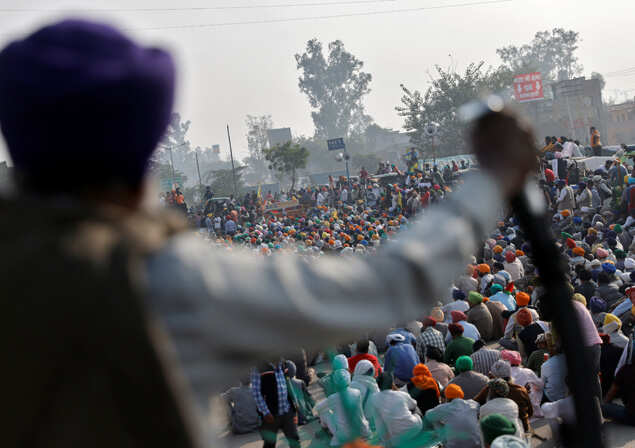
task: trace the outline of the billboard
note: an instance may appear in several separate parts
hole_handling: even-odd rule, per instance
[[[277,129],[268,129],[267,134],[269,142],[269,146],[273,147],[277,145],[283,145],[288,142],[292,141],[291,128],[279,128]]]
[[[345,149],[345,145],[344,140],[343,138],[337,138],[328,140],[327,141],[328,150],[330,151],[342,149]]]
[[[513,81],[514,95],[518,102],[525,102],[539,100],[543,100],[544,98],[543,84],[540,72],[535,72],[533,73],[523,74],[515,76]]]

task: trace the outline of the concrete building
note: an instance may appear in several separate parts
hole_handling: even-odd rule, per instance
[[[602,142],[608,145],[618,145],[624,143],[628,145],[635,144],[635,99],[624,103],[608,106],[608,125],[606,142]]]
[[[589,128],[593,126],[599,129],[602,136],[607,136],[607,118],[606,109],[602,101],[602,92],[601,81],[597,79],[579,78],[549,83],[545,83],[545,88],[550,87],[550,96],[545,91],[545,99],[520,104],[520,110],[535,128],[537,137],[541,139],[548,135],[553,136],[566,136],[578,140],[585,145],[589,144],[590,135]]]

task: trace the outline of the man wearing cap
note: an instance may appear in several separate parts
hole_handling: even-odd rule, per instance
[[[386,372],[393,373],[397,385],[402,386],[409,381],[415,366],[421,362],[412,344],[407,343],[403,335],[396,333],[392,333],[387,336],[387,340],[389,344],[389,348],[386,353],[384,361],[384,368]]]
[[[4,445],[19,446],[34,440],[55,440],[59,446],[196,446],[209,397],[237,379],[255,360],[301,346],[310,349],[353,338],[371,328],[384,328],[424,311],[423,297],[439,297],[460,271],[492,226],[504,199],[517,195],[535,164],[532,137],[507,114],[487,115],[478,120],[471,136],[482,169],[447,203],[430,213],[377,258],[346,260],[320,260],[307,266],[291,255],[268,263],[247,255],[212,251],[187,231],[182,219],[142,208],[145,175],[153,152],[164,133],[171,116],[175,87],[175,68],[169,54],[154,48],[143,48],[111,26],[78,20],[67,20],[44,27],[27,37],[13,42],[0,52],[0,125],[16,170],[19,196],[0,199],[4,260],[0,269],[7,299],[3,304],[4,358],[2,395],[6,409]]]
[[[492,340],[493,324],[492,317],[487,307],[483,303],[483,296],[475,291],[471,291],[468,296],[468,301],[470,305],[470,308],[467,313],[468,321],[476,327],[480,335],[480,339],[487,341]]]

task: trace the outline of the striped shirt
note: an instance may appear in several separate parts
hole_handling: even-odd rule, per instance
[[[473,370],[484,375],[488,375],[492,365],[501,358],[500,351],[492,349],[482,348],[475,352],[470,356],[473,362]]]

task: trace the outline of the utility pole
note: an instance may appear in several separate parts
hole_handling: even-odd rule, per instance
[[[229,144],[231,162],[232,168],[233,188],[234,194],[234,198],[237,199],[237,187],[235,173],[235,168],[233,154],[229,125],[227,125],[227,132]]]
[[[199,152],[195,151],[195,156],[197,169],[199,181],[199,186],[202,191],[202,183],[200,169],[198,157],[198,153]]]

